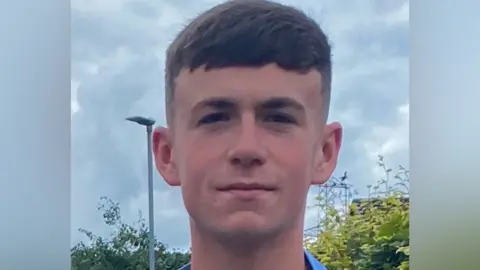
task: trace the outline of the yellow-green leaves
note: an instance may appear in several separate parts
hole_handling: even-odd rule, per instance
[[[378,164],[385,170],[385,178],[380,180],[377,184],[371,186],[375,192],[369,192],[370,196],[363,199],[357,204],[352,204],[347,211],[343,211],[332,205],[326,206],[329,202],[319,201],[317,205],[324,205],[323,217],[320,223],[320,232],[315,241],[306,242],[306,248],[315,256],[330,270],[340,270],[347,269],[351,270],[376,269],[397,269],[402,270],[409,269],[409,211],[408,172],[405,168],[400,166],[397,174],[392,179],[397,183],[391,183],[390,176],[392,170],[383,165],[383,157]],[[319,195],[318,200],[325,199]]]

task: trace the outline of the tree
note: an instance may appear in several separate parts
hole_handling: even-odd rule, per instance
[[[395,182],[392,184],[390,177],[392,169],[386,167],[380,155],[378,165],[385,171],[385,178],[381,180],[375,185],[368,187],[373,190],[373,194],[370,190],[368,197],[362,200],[358,200],[343,212],[333,205],[328,203],[329,198],[318,197],[318,201],[324,201],[323,205],[326,205],[323,219],[320,225],[321,231],[313,241],[306,242],[306,248],[330,270],[381,269],[409,269],[409,172],[401,165],[394,177]]]
[[[72,263],[72,270],[116,270],[120,269],[125,270],[148,270],[148,229],[145,222],[140,213],[138,220],[135,224],[131,225],[124,223],[121,219],[120,208],[119,204],[114,202],[110,199],[102,197],[98,209],[103,215],[104,223],[114,230],[110,238],[103,238],[96,235],[90,231],[83,229],[78,230],[86,235],[90,243],[88,244],[81,242],[73,247],[71,251]],[[176,270],[190,261],[190,253],[176,250],[168,250],[164,244],[155,240],[156,265],[156,269],[161,270]]]

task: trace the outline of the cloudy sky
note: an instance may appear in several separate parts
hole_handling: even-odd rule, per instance
[[[156,118],[159,124],[164,124],[164,51],[175,35],[188,20],[222,0],[72,0],[72,228],[72,242],[83,239],[76,229],[82,227],[103,235],[109,233],[96,209],[100,196],[107,196],[120,203],[126,222],[135,221],[139,209],[147,214],[146,147],[145,129],[122,120],[130,115],[147,115]],[[345,127],[344,139],[337,176],[348,170],[349,180],[362,195],[366,193],[366,186],[380,179],[376,164],[376,155],[384,155],[388,164],[394,167],[401,165],[408,166],[408,125],[409,111],[408,88],[408,57],[409,3],[405,0],[284,0],[283,2],[300,7],[317,20],[332,40],[334,57],[334,75],[331,120],[339,120]],[[160,240],[173,248],[189,247],[188,219],[181,200],[180,191],[167,186],[159,176],[155,175],[155,233]],[[307,212],[306,228],[315,224],[316,210]]]

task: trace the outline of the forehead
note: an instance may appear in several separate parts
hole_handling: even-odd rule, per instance
[[[203,69],[198,69],[193,72],[187,70],[183,70],[176,79],[175,86],[175,101],[177,109],[182,110],[187,110],[203,100],[211,98],[222,97],[231,98],[245,102],[254,102],[274,97],[288,97],[296,100],[307,108],[311,107],[315,108],[318,107],[322,98],[321,91],[321,77],[320,73],[314,70],[304,74],[300,74],[283,70],[275,65],[270,65],[260,68],[231,67],[206,71]]]

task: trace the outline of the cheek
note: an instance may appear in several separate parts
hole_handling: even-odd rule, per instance
[[[303,142],[299,142],[291,143],[284,143],[280,146],[271,147],[272,156],[276,161],[278,165],[285,169],[289,168],[288,169],[291,174],[304,174],[309,172],[313,163],[312,147],[309,146]]]
[[[219,164],[218,163],[219,158],[218,144],[210,143],[201,143],[197,140],[190,140],[186,139],[180,151],[177,159],[179,163],[178,170],[180,180],[182,184],[182,188],[189,189],[193,189],[194,191],[201,192],[201,189],[208,184],[209,175],[213,174],[213,169],[218,168]]]
[[[206,174],[205,170],[202,170],[204,163],[202,159],[194,149],[193,151],[185,152],[183,156],[179,156],[180,165],[179,163],[178,173],[181,185],[181,190],[183,198],[184,203],[187,211],[191,216],[195,216],[199,210],[199,206],[203,205],[202,199],[203,200],[205,196],[202,196],[205,192],[207,184],[205,180],[208,176]]]
[[[272,150],[272,155],[276,160],[275,162],[278,169],[284,173],[282,177],[284,182],[285,190],[288,194],[287,198],[294,198],[291,200],[295,200],[298,202],[291,202],[292,207],[297,207],[302,201],[297,198],[303,198],[307,194],[313,179],[313,152],[312,147],[303,142],[286,144],[282,147],[278,147]]]

